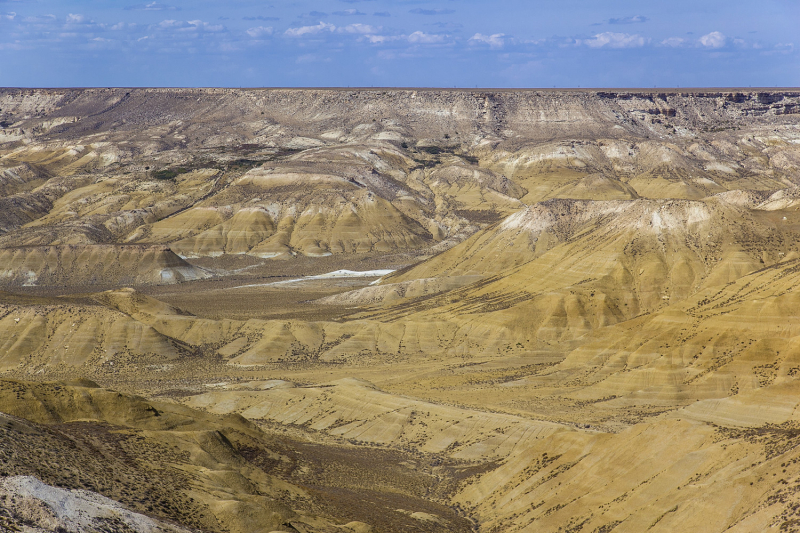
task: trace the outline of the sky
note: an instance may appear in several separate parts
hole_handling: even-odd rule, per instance
[[[157,86],[180,87],[536,87],[800,87],[800,0],[394,0],[305,0],[285,1],[225,0],[0,0],[0,87]]]

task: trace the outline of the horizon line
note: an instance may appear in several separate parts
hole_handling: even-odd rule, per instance
[[[800,91],[800,87],[745,87],[729,86],[707,87],[698,86],[672,87],[551,87],[441,87],[432,86],[414,87],[382,86],[265,86],[127,86],[99,85],[97,86],[65,86],[61,87],[11,86],[0,87],[0,91],[19,90],[112,90],[120,89],[131,90],[153,89],[174,90],[276,90],[341,91],[437,91],[464,92],[472,91],[495,92],[509,92],[524,91],[547,92],[614,92],[625,91],[648,92],[671,92],[675,93],[690,92],[761,92],[770,91],[774,92],[795,91]]]

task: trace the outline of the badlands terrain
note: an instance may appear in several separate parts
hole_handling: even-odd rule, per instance
[[[800,111],[800,91],[788,89],[606,90],[262,89],[0,89],[0,531],[275,532],[725,532],[800,531]]]

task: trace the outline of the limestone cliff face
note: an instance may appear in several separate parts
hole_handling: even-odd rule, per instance
[[[0,92],[0,141],[41,137],[53,140],[92,134],[111,134],[167,126],[171,133],[180,132],[185,138],[172,140],[188,145],[212,145],[225,138],[245,142],[276,133],[284,135],[286,144],[294,137],[327,135],[328,139],[351,133],[372,133],[391,140],[395,135],[420,139],[476,135],[509,139],[520,136],[526,139],[544,140],[564,136],[584,138],[664,135],[669,127],[702,128],[740,127],[744,123],[787,120],[800,113],[800,91],[735,90],[625,91],[567,90],[551,91],[534,90],[340,89],[113,89],[51,89],[23,90],[5,89]],[[161,135],[159,142],[169,141],[169,135]]]
[[[0,410],[31,422],[0,416],[0,476],[39,476],[44,484],[99,492],[130,510],[212,531],[371,531],[440,531],[715,531],[799,531],[800,525],[800,154],[800,90],[729,90],[119,89],[0,90],[0,288],[0,355]],[[65,378],[92,378],[118,390],[171,397],[161,404]],[[355,269],[380,279],[318,275]],[[277,432],[264,435],[242,416]],[[29,508],[47,512],[41,497]]]
[[[76,244],[166,244],[185,257],[247,254],[264,259],[351,253],[435,253],[448,248],[490,224],[538,202],[554,198],[595,200],[698,199],[733,190],[773,191],[800,184],[800,91],[665,91],[359,89],[116,89],[0,90],[0,247]]]

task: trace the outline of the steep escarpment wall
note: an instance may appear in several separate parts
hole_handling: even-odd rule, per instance
[[[180,127],[187,135],[188,146],[210,131],[225,131],[237,125],[243,142],[254,132],[268,128],[298,135],[310,136],[369,127],[373,124],[396,127],[415,138],[463,137],[467,134],[503,138],[519,136],[534,140],[562,137],[599,137],[650,136],[664,133],[664,128],[709,128],[732,127],[734,123],[797,123],[800,119],[800,90],[662,90],[479,90],[391,89],[108,89],[0,89],[0,134],[10,141],[13,136],[43,136],[55,139],[107,132],[139,131],[143,126],[167,125]]]

